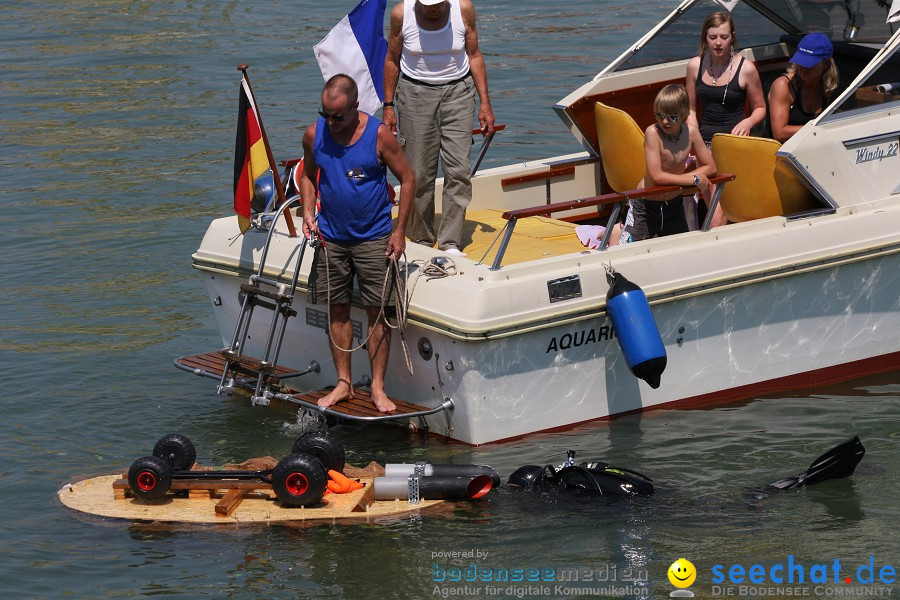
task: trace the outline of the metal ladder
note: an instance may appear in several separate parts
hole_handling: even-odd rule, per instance
[[[274,373],[285,334],[288,319],[298,314],[292,306],[301,265],[309,240],[304,236],[301,242],[291,283],[287,284],[265,276],[264,270],[278,215],[292,205],[300,202],[300,195],[294,195],[274,212],[270,212],[271,205],[261,215],[262,224],[269,220],[268,232],[256,273],[250,276],[249,281],[240,286],[243,297],[240,313],[230,345],[221,351],[226,360],[217,390],[218,394],[235,389],[238,370],[256,372],[256,385],[251,399],[252,405],[268,405],[274,395],[271,390],[272,385],[284,379],[304,375],[311,372],[319,372],[321,366],[313,360],[306,369],[279,375],[275,378]],[[272,317],[263,354],[259,360],[241,361],[244,344],[248,336],[254,309],[258,306],[272,311]]]

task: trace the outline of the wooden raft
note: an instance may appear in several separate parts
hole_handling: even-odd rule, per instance
[[[127,482],[119,474],[95,477],[63,486],[58,493],[59,500],[66,506],[78,511],[98,516],[143,521],[194,523],[262,523],[285,522],[365,522],[422,511],[442,504],[444,500],[422,500],[419,504],[411,505],[406,500],[374,501],[373,477],[359,479],[366,484],[365,488],[346,494],[329,494],[315,507],[282,507],[274,497],[271,487],[262,482],[228,480],[202,481],[203,489],[195,486],[191,480],[173,481],[170,493],[158,500],[148,501],[131,497]],[[172,492],[184,489],[188,490],[187,497]]]
[[[390,397],[398,409],[389,413],[381,413],[375,408],[369,391],[356,387],[354,399],[343,401],[323,411],[333,413],[338,417],[357,418],[386,417],[395,419],[431,410],[429,408]],[[175,365],[181,369],[212,378],[220,379],[225,367],[225,359],[220,350],[206,353],[181,357],[175,360]],[[318,400],[326,395],[332,388],[306,393],[299,393],[282,382],[281,388],[284,394],[297,401],[315,406]],[[259,360],[251,357],[241,357],[238,371],[252,377],[255,386],[256,372],[251,369],[259,364]],[[296,371],[277,364],[272,373],[276,378]]]

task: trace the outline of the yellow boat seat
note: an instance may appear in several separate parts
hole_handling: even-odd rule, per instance
[[[621,192],[636,189],[646,172],[644,149],[644,133],[631,116],[621,110],[597,101],[595,105],[595,118],[601,162],[608,183],[613,192]]]
[[[785,161],[775,155],[781,144],[773,139],[748,136],[738,136],[720,133],[713,136],[711,148],[718,172],[735,174],[737,178],[725,186],[719,199],[723,211],[729,222],[741,222],[775,216],[784,216],[820,207],[812,193],[807,189]]]

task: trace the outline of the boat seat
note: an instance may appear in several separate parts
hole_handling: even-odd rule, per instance
[[[643,178],[646,171],[644,148],[644,133],[631,116],[622,110],[597,102],[595,106],[595,120],[601,161],[607,182],[613,192],[622,192],[635,189]]]
[[[788,163],[775,155],[782,144],[772,139],[748,136],[739,136],[719,133],[712,138],[712,154],[718,171],[736,175],[735,180],[724,186],[719,201],[725,215],[730,222],[742,222],[774,216],[785,216],[821,207],[821,205],[791,169]]]
[[[597,144],[606,182],[612,192],[624,192],[636,189],[646,173],[646,167],[644,147],[645,136],[643,131],[629,114],[620,109],[609,106],[601,102],[596,102],[594,107]],[[606,249],[625,202],[614,204],[606,226],[606,231],[601,243],[601,251]]]

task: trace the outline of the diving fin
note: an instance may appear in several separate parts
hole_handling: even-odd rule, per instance
[[[855,468],[865,454],[865,450],[859,438],[855,436],[829,450],[813,461],[808,470],[795,476],[783,479],[770,483],[763,487],[763,491],[779,491],[792,489],[806,485],[813,485],[829,479],[834,479],[848,477],[854,472]]]

